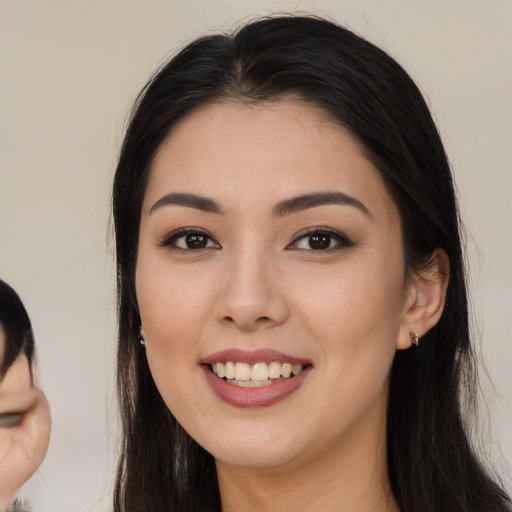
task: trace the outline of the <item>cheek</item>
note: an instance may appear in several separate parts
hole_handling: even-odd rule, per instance
[[[382,420],[387,399],[388,377],[396,349],[396,342],[400,324],[402,299],[401,268],[387,269],[387,273],[382,273],[380,265],[368,266],[352,267],[350,273],[341,271],[323,279],[317,275],[308,280],[309,286],[301,291],[295,289],[294,296],[302,296],[302,301],[295,306],[303,312],[301,330],[307,332],[320,357],[319,367],[322,374],[313,395],[330,397],[325,400],[316,402],[312,407],[311,418],[320,418],[325,439],[337,436],[354,424],[360,424],[365,417],[374,417],[372,411],[376,411],[378,421]]]
[[[402,281],[403,269],[399,258],[388,263],[364,259],[364,264],[355,265],[333,272],[328,276],[310,275],[304,288],[294,290],[294,295],[301,298],[300,303],[295,306],[305,314],[301,315],[302,328],[316,343],[324,364],[323,368],[333,387],[333,392],[343,396],[346,405],[353,400],[358,400],[363,396],[370,400],[382,392],[385,386],[396,349],[396,342],[399,332],[402,310],[403,294]]]
[[[146,355],[154,381],[164,400],[173,411],[180,410],[182,406],[190,407],[198,398],[189,390],[193,387],[183,385],[190,382],[190,376],[196,373],[198,368],[200,343],[211,308],[211,287],[208,280],[182,268],[170,269],[167,261],[154,256],[146,257],[145,252],[141,251],[136,273],[136,288],[140,314],[146,340]]]
[[[142,323],[147,339],[151,341],[154,347],[159,347],[162,343],[178,349],[182,346],[186,347],[188,338],[193,338],[199,331],[201,327],[201,318],[204,313],[209,294],[206,285],[207,281],[191,270],[178,266],[172,268],[164,254],[141,246],[136,271],[136,285],[137,297]],[[173,340],[172,344],[165,342]]]
[[[303,274],[302,282],[295,282],[293,296],[299,299],[298,309],[307,313],[303,317],[310,321],[311,325],[325,333],[322,338],[342,340],[347,337],[359,335],[362,343],[365,338],[373,338],[381,331],[383,338],[390,334],[390,329],[395,332],[401,316],[403,299],[402,276],[402,267],[398,264],[387,265],[366,260],[360,265],[354,265],[327,273]]]

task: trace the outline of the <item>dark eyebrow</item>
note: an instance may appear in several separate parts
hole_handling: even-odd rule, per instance
[[[150,210],[150,214],[159,209],[166,206],[183,206],[197,209],[202,211],[220,214],[222,213],[221,207],[213,199],[206,197],[188,193],[169,193],[162,197],[154,203]]]
[[[320,206],[334,204],[353,206],[372,218],[372,216],[367,207],[361,201],[356,198],[340,192],[319,192],[301,195],[296,197],[279,202],[273,209],[275,215],[280,217],[308,209]]]

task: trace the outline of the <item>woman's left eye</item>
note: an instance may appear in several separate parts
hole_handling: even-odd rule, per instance
[[[289,249],[316,251],[327,251],[352,246],[353,244],[346,236],[336,231],[315,229],[299,236],[286,248]]]

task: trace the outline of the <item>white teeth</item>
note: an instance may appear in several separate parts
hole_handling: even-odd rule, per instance
[[[281,369],[281,375],[286,378],[289,378],[292,372],[292,365],[289,363],[283,363]]]
[[[235,379],[241,381],[249,381],[251,378],[251,367],[249,364],[237,362],[235,366]]]
[[[271,379],[277,379],[281,377],[281,364],[277,362],[271,362],[268,366],[268,377]]]
[[[217,375],[222,378],[225,377],[225,368],[224,364],[220,363],[216,363]]]
[[[293,375],[298,375],[302,370],[302,365],[298,364],[294,365],[292,365],[292,371]]]
[[[263,363],[257,363],[253,365],[252,364],[251,376],[251,380],[256,381],[263,381],[268,379],[268,371],[266,363],[262,362]]]
[[[228,361],[225,366],[225,375],[227,379],[234,379],[235,377],[235,363]]]
[[[258,387],[262,385],[267,385],[278,379],[283,378],[288,379],[292,374],[295,376],[300,374],[303,370],[303,366],[299,364],[272,362],[268,363],[262,362],[256,363],[252,365],[245,363],[228,361],[225,364],[220,362],[214,363],[211,366],[213,373],[221,378],[226,378],[232,384],[243,387]]]
[[[260,387],[264,387],[270,385],[272,385],[273,382],[271,380],[259,381],[249,380],[251,381],[239,381],[235,379],[231,380],[225,381],[232,385],[240,387],[253,388]]]

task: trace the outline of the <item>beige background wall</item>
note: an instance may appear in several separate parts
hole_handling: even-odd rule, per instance
[[[496,390],[482,377],[490,412],[494,453],[499,444],[508,463],[512,463],[512,163],[511,44],[512,4],[509,0],[381,0],[283,1],[243,0],[134,1],[122,0],[0,0],[0,276],[19,290],[32,317],[39,350],[40,373],[53,410],[54,426],[49,454],[40,471],[23,490],[37,512],[107,511],[115,461],[116,435],[113,365],[115,339],[114,278],[111,251],[107,244],[110,182],[128,108],[151,72],[171,50],[207,29],[229,25],[252,14],[279,11],[309,10],[330,15],[384,47],[408,69],[429,99],[457,176],[463,216],[467,222],[476,330],[481,336],[486,365]]]

